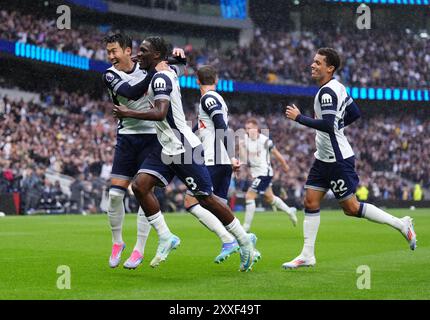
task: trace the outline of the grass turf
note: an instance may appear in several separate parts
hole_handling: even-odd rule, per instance
[[[317,257],[317,267],[286,271],[281,268],[282,263],[295,257],[300,251],[303,243],[302,232],[303,213],[299,213],[298,227],[293,228],[285,213],[256,213],[252,230],[259,238],[257,245],[262,254],[262,259],[250,273],[238,273],[240,255],[236,254],[221,265],[214,264],[213,259],[220,251],[220,241],[189,214],[166,214],[166,219],[172,231],[182,239],[181,246],[157,269],[150,268],[149,263],[155,252],[157,244],[156,233],[152,230],[146,247],[144,263],[136,270],[110,269],[107,264],[111,246],[111,239],[106,215],[82,216],[42,216],[8,217],[0,219],[0,299],[142,299],[161,300],[192,299],[277,299],[281,300],[300,299],[430,299],[430,244],[428,238],[430,231],[430,210],[390,210],[396,216],[410,215],[414,218],[416,231],[418,235],[418,249],[413,253],[401,234],[387,226],[345,216],[338,211],[323,211],[316,249]],[[122,261],[128,257],[134,245],[136,228],[135,215],[127,215],[124,224],[124,239],[127,245]],[[357,290],[357,268],[361,265],[368,265],[371,271],[371,290]],[[71,289],[59,290],[56,286],[58,276],[57,267],[61,265],[68,265],[71,271]]]

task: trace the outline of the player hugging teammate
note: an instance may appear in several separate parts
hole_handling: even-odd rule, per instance
[[[232,236],[225,240],[231,253],[240,249],[240,271],[249,271],[262,255],[255,248],[255,235],[247,234],[226,203],[213,192],[213,187],[210,173],[204,163],[196,159],[195,155],[203,155],[203,147],[200,140],[187,125],[183,109],[177,71],[161,64],[167,59],[168,47],[161,37],[148,37],[141,43],[137,57],[140,69],[147,74],[145,79],[149,79],[150,83],[142,81],[134,85],[119,78],[113,80],[111,75],[106,79],[111,85],[112,92],[116,94],[124,85],[126,88],[139,86],[139,94],[131,99],[139,99],[143,97],[147,100],[141,108],[113,99],[115,105],[113,109],[114,116],[118,118],[120,127],[127,120],[153,122],[159,144],[148,151],[143,162],[139,163],[139,168],[132,182],[132,189],[148,222],[155,230],[159,238],[159,243],[155,257],[151,260],[151,266],[155,267],[167,259],[168,253],[180,245],[180,239],[170,231],[161,212],[159,203],[153,192],[154,186],[166,186],[176,176],[182,181],[204,210],[200,210],[199,214],[205,214],[212,213]],[[114,244],[111,259],[118,263],[120,253],[124,248],[123,243]],[[140,264],[143,259],[143,255],[138,258],[138,263],[132,266]],[[233,166],[237,166],[235,159],[231,159]],[[157,72],[156,68],[160,68],[160,63],[163,70]],[[116,59],[111,59],[115,68]],[[218,262],[224,261],[222,256]]]

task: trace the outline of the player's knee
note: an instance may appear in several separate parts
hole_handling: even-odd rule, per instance
[[[203,207],[207,207],[212,205],[214,200],[213,194],[209,195],[201,195],[197,197],[198,201]]]
[[[148,183],[147,185],[143,180],[138,177],[133,181],[132,185],[132,189],[134,194],[137,195],[142,195],[150,191],[151,188],[148,187]]]
[[[190,202],[187,196],[186,196],[184,200],[184,208],[188,210],[189,207],[190,209],[191,205],[191,200]]]
[[[252,191],[247,191],[246,196],[245,194],[245,199],[248,200],[255,200],[255,193]]]
[[[311,210],[315,210],[319,208],[320,207],[320,203],[317,201],[313,199],[311,199],[307,197],[305,197],[304,202],[304,207],[307,209]]]
[[[266,195],[265,193],[264,197],[264,201],[269,204],[271,204],[273,202],[274,198],[272,195]]]
[[[188,195],[186,195],[184,201],[184,206],[187,211],[190,207],[191,207],[198,203],[198,202],[195,198],[191,197]]]
[[[125,195],[125,190],[123,190],[115,188],[110,188],[109,191],[109,207],[111,208],[116,207],[122,203],[124,199]]]

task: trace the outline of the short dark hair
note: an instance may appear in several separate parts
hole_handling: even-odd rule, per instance
[[[131,37],[125,34],[121,33],[116,33],[118,34],[109,35],[104,38],[104,42],[105,44],[118,42],[118,43],[123,50],[124,50],[128,47],[132,48],[132,41]]]
[[[146,41],[150,43],[152,47],[156,51],[160,53],[160,57],[162,60],[166,60],[167,58],[168,51],[169,47],[169,45],[162,37],[156,36],[152,36],[145,38],[144,42],[145,41]]]
[[[334,66],[335,69],[334,72],[339,69],[341,64],[341,60],[339,55],[336,50],[332,48],[325,47],[323,48],[318,49],[317,54],[324,56],[325,56],[325,59],[328,66]]]
[[[217,72],[215,68],[213,66],[209,65],[204,65],[197,70],[197,75],[199,82],[203,85],[214,85],[216,81],[217,76]]]

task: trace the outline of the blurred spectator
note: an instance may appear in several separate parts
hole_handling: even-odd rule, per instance
[[[70,187],[71,193],[70,202],[70,206],[75,213],[79,213],[80,214],[84,213],[83,205],[84,189],[83,176],[84,175],[80,174],[76,176]]]
[[[28,169],[24,178],[22,182],[22,189],[25,200],[25,207],[24,212],[27,214],[33,214],[38,208],[40,200],[42,195],[43,189],[43,181],[34,168],[33,167]]]
[[[360,185],[356,192],[357,197],[359,201],[367,201],[369,196],[369,190],[366,185],[362,185],[364,184]]]
[[[420,184],[415,184],[413,194],[413,200],[416,201],[422,201],[423,199],[423,192],[421,187]]]

